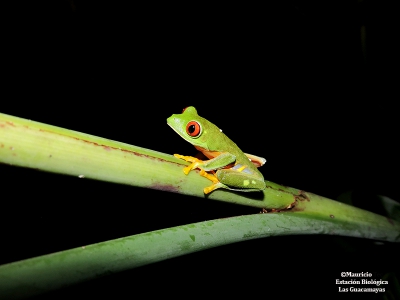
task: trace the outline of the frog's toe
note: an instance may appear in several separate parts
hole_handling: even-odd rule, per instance
[[[219,188],[226,188],[228,187],[220,182],[219,182],[217,183],[216,183],[208,187],[204,188],[204,194],[208,194],[215,190]]]
[[[188,175],[191,170],[192,170],[191,165],[189,166],[184,168],[183,171],[185,175]]]
[[[216,176],[212,174],[208,174],[204,169],[200,169],[200,175],[208,179],[214,183],[218,183],[219,181]]]

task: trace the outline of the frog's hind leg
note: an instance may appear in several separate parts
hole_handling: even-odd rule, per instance
[[[217,189],[220,188],[230,189],[229,187],[224,184],[222,184],[222,183],[218,181],[219,182],[215,183],[212,185],[208,187],[204,188],[204,194],[208,194]]]
[[[221,183],[215,175],[213,174],[208,173],[202,169],[200,171],[200,175],[208,179],[214,183],[211,186],[204,188],[204,194],[208,194],[215,190],[216,189],[220,188],[224,188],[229,189],[229,187]]]
[[[207,173],[205,170],[201,169],[200,170],[200,175],[208,179],[214,183],[214,184],[219,182],[218,178],[215,175]]]
[[[229,169],[217,170],[216,175],[209,174],[204,171],[205,175],[200,172],[201,175],[213,181],[213,183],[211,186],[204,188],[204,193],[208,194],[217,189],[222,188],[234,191],[247,192],[253,192],[263,190],[265,187],[265,182],[256,177],[250,175],[241,171],[245,168],[240,168],[240,170],[235,170]],[[223,181],[224,183],[220,182]]]
[[[229,169],[218,170],[216,174],[217,179],[227,185],[231,190],[235,190],[246,191],[246,192],[263,190],[265,187],[265,181],[256,176],[248,173],[246,171],[243,167],[237,169],[239,170]]]

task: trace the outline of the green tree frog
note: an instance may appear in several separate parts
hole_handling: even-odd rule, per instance
[[[200,169],[200,175],[212,181],[213,185],[204,188],[204,193],[208,194],[219,188],[240,191],[258,191],[262,190],[266,187],[263,175],[256,169],[267,161],[263,158],[244,153],[239,148],[235,143],[231,140],[215,125],[197,114],[197,110],[191,106],[184,109],[181,114],[174,114],[166,120],[168,125],[177,132],[180,136],[193,145],[209,159],[203,161],[193,157],[174,154],[175,157],[182,159],[191,163],[191,164],[183,169],[186,175],[192,170],[196,168]]]

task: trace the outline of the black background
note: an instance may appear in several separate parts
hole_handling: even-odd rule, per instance
[[[267,180],[308,191],[333,199],[348,191],[354,191],[354,205],[383,214],[375,196],[379,194],[398,200],[397,116],[393,106],[398,97],[394,77],[395,65],[392,2],[368,1],[349,1],[322,3],[315,1],[293,1],[260,5],[228,4],[179,4],[119,5],[106,1],[73,1],[39,2],[9,6],[4,9],[1,112],[167,153],[196,154],[195,149],[167,127],[166,118],[190,105],[195,106],[201,115],[217,125],[246,152],[265,157],[268,163],[261,170]],[[143,232],[206,220],[259,212],[255,209],[161,192],[87,180],[0,165],[2,186],[1,209],[3,230],[1,264],[79,246]],[[128,291],[135,282],[135,289],[144,289],[144,283],[191,286],[196,282],[196,290],[204,292],[221,278],[228,279],[224,292],[240,289],[263,291],[298,284],[300,294],[312,286],[311,277],[336,294],[337,287],[332,283],[342,271],[379,271],[383,274],[399,269],[392,257],[399,250],[392,244],[376,245],[373,241],[325,236],[295,236],[271,238],[226,246],[136,269],[65,290],[64,295],[82,293]],[[366,32],[366,48],[362,42],[362,32]],[[260,268],[268,274],[261,275],[255,271]]]

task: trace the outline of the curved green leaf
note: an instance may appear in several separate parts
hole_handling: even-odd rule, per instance
[[[296,212],[275,213],[251,215],[208,221],[164,229],[77,248],[0,266],[0,298],[5,299],[29,296],[101,276],[144,265],[182,255],[223,245],[252,239],[278,235],[309,234],[322,234],[343,235],[393,241],[400,241],[400,224],[388,222],[378,224],[381,217],[371,213],[365,215],[367,219],[361,219],[351,222],[345,220],[351,215],[338,216],[333,218],[316,212],[309,212],[305,210]],[[340,213],[336,208],[335,213]]]

